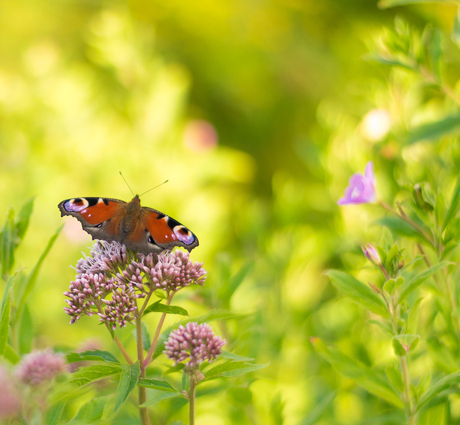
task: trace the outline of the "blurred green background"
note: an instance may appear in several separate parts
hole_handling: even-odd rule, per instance
[[[118,174],[121,170],[135,193],[141,193],[167,179],[169,183],[143,196],[142,203],[175,217],[199,236],[200,246],[191,254],[194,260],[203,261],[209,275],[205,288],[184,290],[179,301],[195,316],[218,306],[253,315],[214,330],[229,339],[227,349],[256,358],[256,363],[271,363],[250,381],[231,381],[227,391],[198,399],[199,424],[300,424],[317,405],[336,393],[318,424],[355,424],[389,407],[342,377],[313,352],[308,338],[317,335],[371,364],[392,357],[391,347],[382,336],[368,337],[375,330],[363,322],[364,312],[337,294],[321,273],[329,267],[343,268],[355,261],[365,265],[358,246],[380,232],[367,226],[376,213],[372,208],[354,207],[339,209],[336,204],[352,172],[362,172],[368,160],[375,161],[380,193],[392,199],[398,166],[417,157],[412,151],[403,156],[393,132],[415,108],[417,94],[410,94],[411,78],[363,59],[386,26],[392,27],[395,14],[401,14],[417,28],[429,23],[449,32],[456,9],[449,5],[427,5],[381,10],[373,0],[184,1],[98,1],[2,0],[0,7],[0,185],[2,215],[11,205],[17,210],[29,197],[37,197],[29,231],[18,253],[17,266],[31,269],[55,229],[63,222],[56,205],[63,199],[84,196],[102,196],[130,200],[132,195]],[[102,340],[105,347],[115,350],[105,329],[95,319],[84,318],[69,328],[63,294],[75,273],[71,268],[90,244],[90,238],[71,217],[46,261],[30,301],[36,335],[35,348],[54,346],[76,348],[89,338]],[[230,301],[223,296],[226,284],[242,267],[249,272]],[[184,417],[186,409],[160,405],[158,424]],[[120,332],[129,341],[132,328]],[[430,112],[429,107],[420,113],[419,122]],[[415,163],[412,178],[420,178]]]

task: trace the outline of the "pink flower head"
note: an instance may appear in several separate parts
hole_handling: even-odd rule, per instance
[[[344,196],[336,202],[340,205],[368,203],[376,201],[375,184],[375,178],[373,170],[373,164],[370,160],[367,164],[363,175],[356,173],[352,175],[349,181],[349,186],[345,190]]]
[[[50,350],[43,351],[39,351],[28,354],[24,356],[16,371],[16,375],[21,382],[33,386],[37,386],[43,383],[51,381],[57,375],[66,371],[66,364],[63,356]]]
[[[20,395],[15,385],[15,381],[5,368],[2,366],[0,366],[0,422],[3,423],[2,420],[8,418],[12,417],[19,413],[21,402]]]

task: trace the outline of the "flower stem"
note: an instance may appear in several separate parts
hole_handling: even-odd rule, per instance
[[[413,227],[416,230],[434,247],[435,245],[432,237],[420,226],[415,222],[408,217],[400,207],[399,209],[399,213],[389,205],[380,200],[377,202],[384,208],[390,212],[403,220]]]
[[[138,359],[140,367],[140,378],[145,378],[146,376],[144,362],[143,344],[141,315],[138,313],[136,316],[136,331],[137,349]],[[146,407],[139,407],[139,413],[142,425],[150,425],[150,420],[148,415],[148,411]],[[144,387],[138,386],[138,390],[139,406],[145,403],[147,399],[146,394],[146,388]]]
[[[195,411],[195,399],[196,381],[196,377],[192,375],[190,378],[190,382],[189,403],[189,425],[194,425]]]
[[[163,313],[157,326],[157,327],[151,346],[147,355],[144,361],[144,367],[147,367],[150,362],[151,362],[156,346],[158,342],[162,327],[164,323],[166,317],[166,313]],[[176,292],[172,292],[170,296],[168,295],[167,301],[166,305],[170,305],[170,304],[175,293]]]

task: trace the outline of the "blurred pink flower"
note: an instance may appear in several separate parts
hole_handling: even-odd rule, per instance
[[[198,152],[204,152],[209,150],[213,148],[217,145],[218,141],[218,135],[216,130],[214,126],[210,123],[204,120],[190,120],[186,125],[184,132],[184,143],[186,147],[193,151]]]
[[[13,378],[3,366],[0,366],[0,421],[5,418],[11,417],[19,413],[20,407],[20,397],[17,389],[14,382]]]
[[[59,374],[66,371],[66,364],[63,356],[50,350],[46,350],[42,351],[38,351],[25,355],[21,361],[16,371],[16,375],[21,382],[33,386],[37,386],[43,383],[50,381]]]
[[[349,186],[345,190],[344,196],[336,202],[340,205],[368,203],[376,201],[375,184],[375,178],[373,170],[373,164],[370,160],[365,167],[364,175],[357,173],[352,175],[349,181]]]

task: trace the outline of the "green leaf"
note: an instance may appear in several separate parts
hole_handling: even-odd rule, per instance
[[[44,425],[58,425],[63,411],[66,404],[66,401],[61,402],[63,401],[56,403],[49,407],[48,411],[47,409]]]
[[[278,391],[273,397],[270,406],[270,412],[271,424],[276,425],[283,425],[284,419],[284,415],[285,401],[281,397],[281,395]],[[238,398],[239,391],[235,391],[234,393]],[[242,390],[239,387],[238,390]]]
[[[368,323],[374,324],[378,326],[385,331],[391,333],[389,334],[393,335],[393,331],[392,331],[391,327],[377,320],[372,319],[367,321],[370,322]]]
[[[140,367],[137,361],[134,365],[122,365],[122,371],[119,383],[116,394],[116,399],[115,403],[114,412],[116,412],[121,405],[122,405],[129,395],[134,388],[136,387],[140,373]]]
[[[183,308],[178,306],[173,306],[162,304],[161,303],[162,300],[158,300],[160,301],[155,302],[145,309],[143,316],[152,312],[159,312],[163,313],[181,315],[185,316],[189,316],[188,312]]]
[[[312,343],[317,353],[327,360],[334,368],[338,372],[352,379],[358,384],[370,392],[384,399],[398,407],[403,408],[404,404],[401,399],[398,392],[392,386],[385,375],[360,363],[337,350],[326,346],[319,338],[312,338]]]
[[[456,134],[460,131],[460,115],[452,115],[438,121],[422,125],[414,129],[408,133],[407,140],[409,144],[412,144],[420,141],[427,140],[437,140],[445,135]]]
[[[430,355],[430,358],[436,367],[438,369],[443,371],[447,373],[452,373],[459,370],[457,362],[452,354],[448,348],[438,339],[434,337],[431,337],[427,339],[428,345],[428,351]]]
[[[34,287],[37,277],[43,262],[47,256],[50,251],[63,227],[63,225],[58,228],[56,232],[50,239],[44,251],[41,255],[32,271],[26,278],[22,288],[21,293],[20,300],[18,304],[16,316],[16,320],[20,319],[26,300],[28,296],[32,291]]]
[[[229,351],[222,350],[221,353],[221,357],[222,357],[229,360],[238,361],[251,361],[255,360],[254,358],[246,357],[238,355],[234,353],[228,352]]]
[[[34,202],[34,198],[32,198],[24,204],[19,213],[16,220],[15,226],[16,230],[16,234],[20,241],[23,240],[29,225],[30,218],[33,211]]]
[[[174,397],[183,397],[180,393],[168,392],[156,390],[152,390],[149,393],[148,400],[139,407],[146,407],[151,406],[165,399],[166,399]]]
[[[218,294],[219,298],[222,302],[224,307],[228,308],[230,301],[232,296],[244,280],[249,273],[254,267],[254,262],[248,262],[241,267],[235,275],[230,278],[228,282],[220,287]]]
[[[457,12],[454,20],[454,24],[452,34],[452,39],[458,46],[460,43],[460,9],[457,9]]]
[[[141,322],[142,330],[142,335],[143,349],[147,352],[150,350],[151,344],[152,339],[151,338],[147,327],[145,323],[143,322]]]
[[[106,396],[95,397],[83,404],[80,409],[75,416],[69,423],[69,425],[76,424],[90,424],[102,419],[111,395],[104,395]]]
[[[404,68],[412,71],[416,71],[416,70],[410,63],[401,61],[399,58],[393,57],[384,57],[380,55],[376,54],[368,54],[364,56],[364,59],[368,61],[374,61],[378,63],[391,66],[395,66]]]
[[[372,223],[375,225],[380,225],[388,227],[392,231],[396,234],[405,237],[414,238],[420,241],[427,241],[420,233],[404,220],[398,217],[389,216],[385,216],[380,218]]]
[[[222,377],[234,377],[257,370],[261,369],[269,365],[269,363],[263,364],[252,364],[244,362],[237,362],[229,361],[218,365],[206,371],[206,375],[204,380],[198,383],[208,381]]]
[[[14,252],[16,245],[16,238],[14,222],[14,211],[10,208],[7,214],[3,229],[1,233],[1,245],[0,258],[2,270],[2,276],[5,281],[7,280],[10,274],[12,268],[14,264]]]
[[[19,322],[17,332],[18,346],[18,350],[21,355],[25,354],[30,353],[32,347],[32,343],[34,336],[34,325],[30,311],[27,304],[25,304],[24,310]]]
[[[382,299],[366,285],[365,285],[352,276],[344,272],[335,270],[328,270],[325,274],[329,277],[334,286],[345,296],[350,298],[353,301],[362,307],[384,317],[388,317],[389,316],[385,305]]]
[[[456,184],[453,191],[450,202],[449,207],[444,218],[443,226],[442,227],[442,231],[444,231],[451,220],[456,214],[458,210],[458,208],[460,201],[460,174],[457,179]]]
[[[403,391],[403,382],[401,374],[393,365],[390,365],[385,368],[385,372],[390,381],[393,385],[395,389],[402,393]]]
[[[13,364],[17,364],[20,360],[20,358],[10,345],[7,345],[4,353],[4,357],[11,363]]]
[[[325,397],[318,405],[316,405],[314,409],[310,412],[307,415],[300,423],[300,425],[316,425],[323,414],[332,402],[336,396],[337,392],[335,390],[334,392]]]
[[[165,380],[141,378],[139,381],[138,386],[144,387],[161,391],[176,392],[177,394],[177,391],[170,383]]]
[[[397,6],[413,4],[439,3],[451,4],[455,4],[456,3],[452,0],[380,0],[378,3],[378,7],[383,9]]]
[[[410,261],[406,264],[405,264],[403,268],[400,269],[401,273],[403,271],[405,271],[411,266],[415,264],[426,256],[418,254]]]
[[[422,283],[431,276],[439,270],[448,265],[453,263],[444,261],[430,267],[417,275],[410,280],[405,282],[403,286],[401,287],[401,291],[399,296],[398,303],[402,301]]]
[[[416,406],[415,411],[419,411],[424,405],[443,391],[449,388],[454,385],[460,384],[460,372],[455,372],[440,380],[429,388],[422,396]]]
[[[111,353],[107,351],[97,350],[89,350],[82,352],[75,352],[67,354],[67,362],[69,363],[92,360],[101,361],[109,363],[113,363],[120,364],[119,360]]]
[[[392,344],[396,354],[399,356],[404,356],[411,351],[416,347],[420,339],[419,335],[404,334],[400,335],[394,336],[392,340]]]
[[[88,367],[80,367],[77,371],[73,373],[70,383],[79,387],[101,379],[117,374],[121,373],[121,366],[117,365],[92,365]]]
[[[2,301],[2,309],[0,323],[0,355],[4,356],[6,349],[8,341],[10,328],[11,300],[11,290],[14,281],[15,275],[11,275],[8,280],[5,290],[4,297]]]

